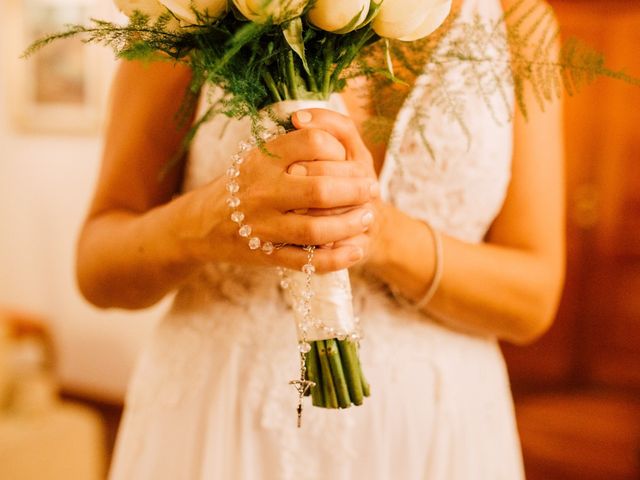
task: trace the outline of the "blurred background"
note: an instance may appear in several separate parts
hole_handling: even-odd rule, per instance
[[[107,0],[2,0],[5,13],[0,20],[0,479],[104,479],[134,357],[168,302],[143,312],[99,311],[86,304],[75,290],[73,268],[74,243],[95,182],[102,145],[100,135],[114,62],[109,50],[72,41],[58,43],[27,61],[17,59],[24,46],[41,34],[90,17],[121,19]],[[640,480],[640,89],[602,78],[567,102],[566,131],[567,144],[568,264],[566,289],[556,322],[550,332],[536,344],[524,347],[504,346],[512,380],[528,480]],[[633,0],[552,0],[566,36],[578,36],[605,53],[609,65],[640,77],[640,2]]]
[[[519,425],[529,479],[640,479],[640,88],[608,80],[599,80],[566,103],[568,250],[567,278],[563,300],[555,323],[550,332],[535,344],[524,348],[504,346],[514,390]],[[555,7],[565,36],[577,36],[604,53],[609,64],[640,77],[640,2],[633,0],[557,0],[549,2]]]

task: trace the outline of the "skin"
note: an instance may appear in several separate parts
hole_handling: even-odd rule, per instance
[[[111,120],[107,130],[104,157],[93,202],[78,242],[77,277],[81,291],[89,301],[100,307],[143,308],[154,304],[208,262],[231,262],[246,265],[279,265],[299,269],[307,260],[303,250],[289,246],[268,255],[250,251],[227,216],[225,178],[214,179],[205,186],[176,197],[182,170],[177,168],[159,182],[152,181],[178,148],[185,131],[172,121],[191,73],[185,67],[162,64],[141,65],[132,61],[121,64],[113,85]],[[242,167],[242,210],[258,237],[285,243],[325,245],[316,252],[314,263],[319,273],[361,265],[413,301],[427,291],[434,273],[434,244],[427,226],[379,199],[376,172],[382,163],[383,147],[367,144],[359,132],[368,113],[360,95],[348,90],[344,96],[350,112],[349,117],[324,110],[311,109],[292,118],[297,130],[267,144],[276,157],[267,157],[258,150],[252,151]],[[527,122],[516,112],[514,124],[515,147],[510,188],[502,211],[493,224],[485,242],[474,246],[443,235],[444,265],[442,281],[426,312],[441,322],[473,333],[493,335],[518,343],[530,342],[551,325],[563,279],[564,226],[563,153],[560,103],[550,104],[544,113],[533,110]],[[145,95],[134,94],[144,88]]]

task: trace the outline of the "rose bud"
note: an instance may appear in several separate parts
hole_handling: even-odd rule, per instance
[[[316,0],[309,12],[307,17],[310,23],[319,28],[326,31],[340,33],[347,33],[360,27],[365,20],[369,11],[370,4],[370,0],[341,0],[338,2],[331,0]]]
[[[375,32],[382,37],[406,41],[413,41],[426,37],[438,28],[446,19],[450,12],[452,0],[384,0],[379,12],[373,21],[372,25]]]
[[[247,19],[255,23],[265,23],[269,21],[278,24],[300,16],[303,12],[309,0],[233,0],[234,5]]]
[[[228,4],[227,0],[158,0],[179,19],[183,25],[194,25],[200,23],[204,20],[215,20],[226,14],[228,8]],[[202,16],[199,20],[196,11]]]
[[[156,0],[114,0],[116,7],[123,13],[129,17],[131,17],[135,11],[148,16],[152,19],[156,19],[166,12],[166,9]]]

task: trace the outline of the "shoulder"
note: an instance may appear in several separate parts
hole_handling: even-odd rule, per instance
[[[156,93],[182,87],[191,79],[192,73],[190,68],[185,64],[174,61],[166,61],[164,60],[144,62],[140,61],[130,61],[124,60],[119,63],[117,72],[114,80],[116,85],[120,85],[129,90],[143,88],[145,93],[150,95]]]
[[[505,20],[506,24],[513,27],[517,25],[522,29],[531,28],[538,24],[542,19],[549,24],[557,29],[558,23],[553,7],[546,0],[501,0],[502,7],[506,15]]]
[[[512,68],[516,77],[520,73],[526,77],[532,63],[551,65],[557,62],[560,57],[561,43],[560,26],[556,15],[551,5],[543,0],[501,0],[504,11],[504,23],[507,30],[507,39],[512,56]]]

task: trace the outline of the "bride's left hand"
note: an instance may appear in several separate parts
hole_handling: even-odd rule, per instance
[[[309,109],[296,112],[291,119],[296,129],[313,128],[322,129],[334,136],[344,147],[346,151],[346,161],[321,161],[301,162],[291,165],[288,172],[292,174],[314,176],[345,177],[369,177],[377,180],[372,156],[361,137],[355,124],[351,118],[336,112],[324,109]],[[359,235],[323,247],[328,248],[349,245],[357,246],[363,249],[364,255],[361,262],[366,262],[376,256],[382,247],[381,234],[385,218],[386,204],[379,198],[369,205],[374,214],[367,231]],[[338,214],[348,210],[343,208],[338,210],[309,210],[307,214],[316,216]]]

